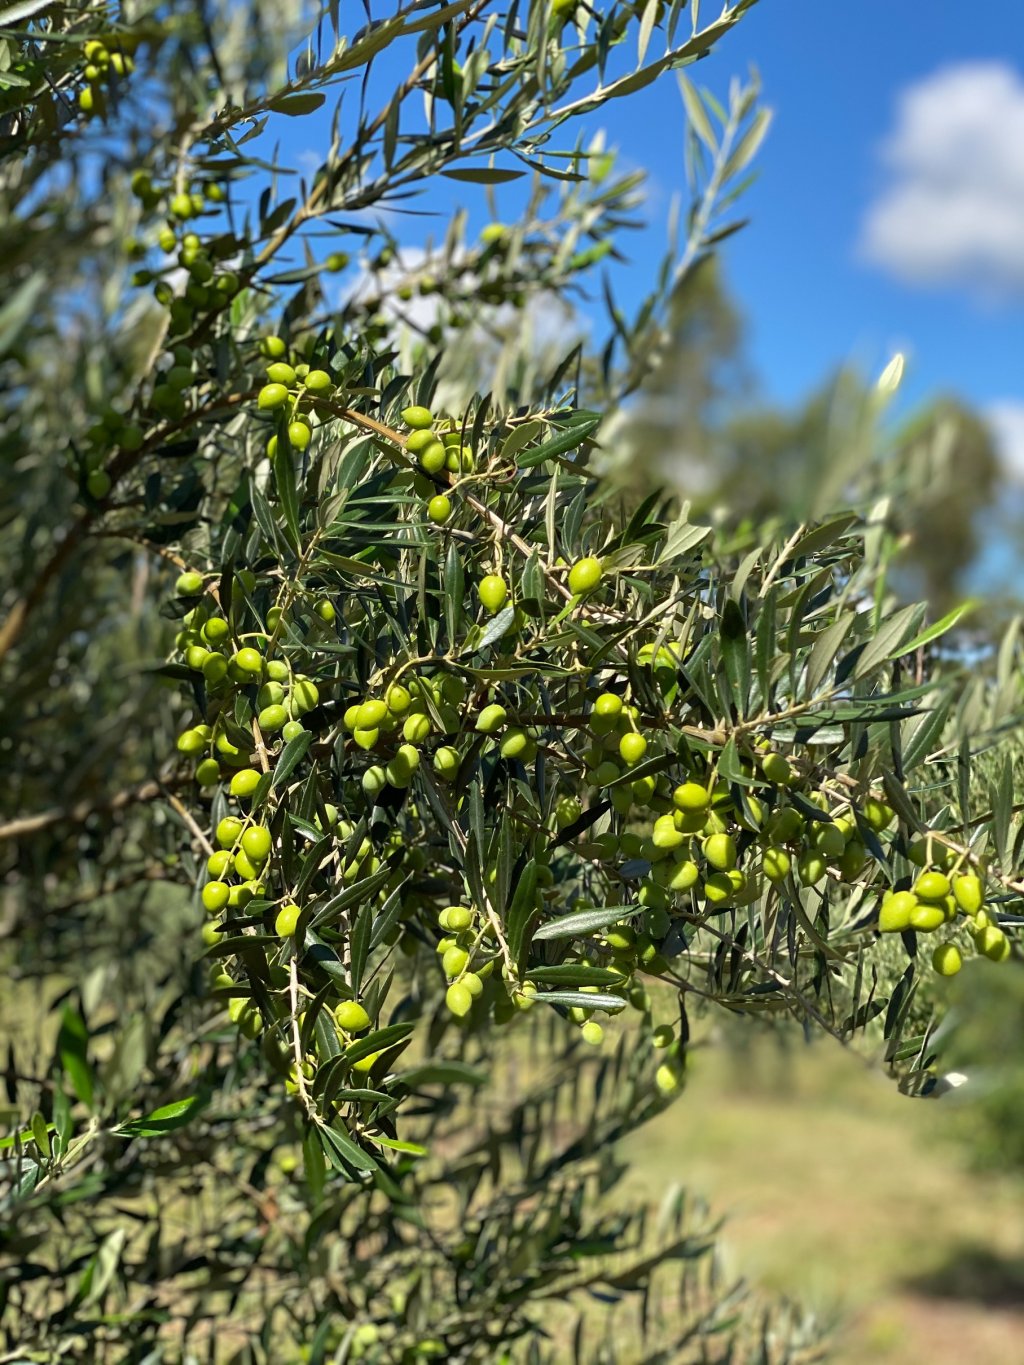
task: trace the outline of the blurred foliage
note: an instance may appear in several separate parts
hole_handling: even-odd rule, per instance
[[[786,1018],[872,1049],[909,1094],[935,1086],[934,1005],[920,950],[931,923],[878,935],[881,896],[911,886],[922,863],[984,880],[970,916],[943,897],[943,936],[998,960],[1013,956],[1022,825],[1006,735],[1019,719],[1019,640],[1010,631],[986,673],[936,643],[959,620],[900,605],[889,582],[900,534],[872,484],[893,375],[843,396],[849,419],[830,421],[828,466],[793,520],[752,505],[711,533],[671,491],[638,497],[598,471],[630,451],[612,437],[643,421],[650,385],[692,395],[692,441],[717,417],[737,330],[709,261],[769,124],[753,85],[733,84],[726,107],[682,79],[693,203],[643,302],[627,317],[599,272],[639,205],[639,177],[621,174],[587,117],[705,54],[751,6],[740,0],[709,22],[687,5],[386,4],[351,21],[339,9],[224,3],[36,5],[7,7],[0,56],[0,230],[10,281],[0,312],[0,635],[4,966],[6,970],[0,1331],[8,1360],[802,1361],[820,1358],[819,1327],[722,1279],[707,1216],[670,1190],[658,1221],[624,1207],[616,1145],[683,1089],[691,1010]],[[477,194],[523,178],[519,212],[471,242],[460,210],[441,245],[403,252],[384,215],[440,176]],[[609,310],[604,337],[543,335],[599,279]],[[320,166],[300,178],[279,161],[283,128],[316,127]],[[596,1340],[586,1321],[587,1298],[621,1301],[622,1340]]]

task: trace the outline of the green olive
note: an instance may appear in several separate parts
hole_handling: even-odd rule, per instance
[[[368,1012],[358,1001],[352,1000],[340,1001],[334,1011],[334,1018],[339,1027],[347,1033],[357,1033],[365,1031],[370,1025],[371,1021]]]
[[[250,859],[257,864],[264,862],[269,855],[272,847],[272,838],[270,830],[264,826],[258,825],[252,825],[244,831],[241,837],[241,844],[242,848]]]
[[[262,410],[276,410],[285,404],[288,399],[288,390],[282,383],[272,382],[262,387],[258,395],[257,402],[258,408]]]
[[[504,725],[507,718],[507,713],[504,707],[498,704],[492,704],[483,708],[479,714],[475,727],[478,732],[486,734],[493,734]]]
[[[234,654],[232,661],[238,670],[247,675],[258,676],[263,673],[264,661],[258,650],[250,647],[243,647]]]
[[[965,873],[952,878],[952,892],[957,904],[962,911],[970,916],[976,914],[984,902],[984,889],[982,881],[975,873]]]
[[[706,787],[699,783],[693,781],[689,781],[675,788],[673,795],[673,803],[680,812],[701,814],[709,808],[711,801],[710,795]]]
[[[193,597],[202,594],[204,590],[204,578],[200,573],[193,571],[186,571],[179,576],[176,582],[175,590],[178,596],[185,597]]]
[[[727,872],[736,866],[737,854],[736,846],[732,836],[722,833],[715,833],[704,840],[703,849],[704,855],[709,865],[719,871]]]
[[[623,761],[629,766],[633,766],[641,761],[647,751],[647,740],[643,735],[637,732],[631,731],[623,735],[618,746],[619,753]]]
[[[932,955],[932,964],[935,971],[942,976],[952,976],[959,972],[962,966],[962,956],[958,947],[951,943],[945,943],[936,947]]]
[[[261,781],[262,774],[251,768],[243,768],[236,772],[231,779],[229,790],[232,796],[244,799],[252,796]]]
[[[227,905],[229,896],[229,887],[223,881],[215,880],[207,883],[203,888],[201,898],[205,909],[212,914],[217,913]]]
[[[787,786],[793,781],[793,773],[790,763],[783,755],[776,753],[767,753],[761,760],[762,772],[768,781],[778,786]]]
[[[436,751],[433,762],[434,771],[442,780],[451,781],[455,779],[459,770],[461,760],[457,749],[450,746],[443,746]]]
[[[480,581],[477,591],[480,602],[490,614],[495,614],[502,609],[508,597],[508,586],[503,578],[496,574],[488,574]]]
[[[950,881],[942,872],[929,871],[921,874],[914,883],[913,890],[919,899],[931,902],[943,901],[950,892]]]
[[[602,577],[603,570],[600,560],[594,557],[588,557],[576,562],[571,568],[568,578],[568,585],[571,592],[575,595],[580,595],[593,591],[598,585]]]
[[[403,410],[401,414],[402,419],[406,425],[415,429],[426,429],[432,426],[434,419],[430,410],[423,406],[414,405]]]
[[[445,1000],[448,1010],[457,1018],[461,1019],[466,1017],[472,1009],[473,1001],[473,995],[464,982],[454,982],[447,988]]]
[[[789,873],[791,865],[791,859],[789,854],[784,848],[777,846],[768,846],[764,852],[762,862],[763,871],[768,880],[774,883],[783,881]]]
[[[195,777],[198,784],[202,787],[210,787],[216,784],[220,779],[220,766],[216,759],[211,757],[200,762],[195,771]]]

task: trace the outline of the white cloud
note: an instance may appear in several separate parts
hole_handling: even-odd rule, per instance
[[[880,150],[890,174],[889,183],[867,211],[862,227],[861,250],[866,259],[913,285],[962,285],[987,298],[1024,291],[1024,78],[1011,65],[998,61],[966,63],[948,67],[905,89],[900,98],[895,128]]]
[[[993,434],[1000,457],[1007,475],[1014,480],[1024,481],[1024,400],[1003,400],[991,404],[986,409],[984,415]]]

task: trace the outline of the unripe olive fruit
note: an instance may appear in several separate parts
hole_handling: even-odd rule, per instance
[[[244,823],[236,817],[229,816],[223,818],[218,824],[215,831],[215,839],[222,849],[228,849],[232,848],[240,836]]]
[[[440,927],[452,932],[460,932],[470,928],[473,922],[473,913],[469,908],[462,906],[450,906],[441,911],[438,920]]]
[[[258,724],[265,733],[274,733],[282,731],[290,724],[286,708],[280,702],[264,707],[258,714]]]
[[[435,439],[424,446],[419,455],[419,464],[424,472],[431,475],[436,475],[445,467],[446,459],[445,448],[441,442]]]
[[[204,588],[204,579],[200,573],[193,571],[186,571],[178,577],[175,588],[177,595],[184,597],[191,597],[200,595]]]
[[[1000,962],[1005,960],[1009,957],[1011,949],[1009,940],[1002,929],[991,923],[974,935],[977,948],[984,956],[995,962]]]
[[[790,855],[784,848],[776,846],[769,846],[764,852],[762,863],[764,874],[771,882],[776,883],[782,881],[788,875],[791,865]]]
[[[220,779],[220,768],[217,760],[211,757],[204,760],[197,765],[195,776],[197,783],[202,787],[209,787],[215,785]]]
[[[849,880],[858,876],[865,866],[868,856],[866,847],[858,838],[852,838],[837,862],[838,868],[843,877]]]
[[[389,784],[398,788],[403,788],[409,785],[412,776],[418,768],[420,761],[419,751],[409,744],[403,744],[398,750],[386,767],[386,776]]]
[[[456,977],[467,967],[469,960],[469,954],[465,949],[459,946],[453,946],[446,949],[442,957],[442,967],[445,973],[449,978]]]
[[[415,405],[403,410],[401,414],[402,419],[407,426],[416,429],[426,429],[432,426],[434,419],[432,414],[426,407]]]
[[[264,663],[262,655],[255,649],[251,647],[243,647],[234,654],[232,662],[242,673],[253,676],[262,675]]]
[[[467,971],[462,975],[461,982],[470,993],[473,998],[477,998],[482,995],[484,988],[484,984],[481,973]]]
[[[736,866],[737,852],[735,842],[730,835],[716,832],[703,841],[703,849],[704,855],[710,866],[720,871],[727,871]]]
[[[677,1064],[664,1063],[657,1068],[655,1075],[655,1082],[658,1089],[662,1094],[669,1095],[677,1091],[681,1086],[683,1077],[681,1070]],[[556,5],[560,0],[555,0]],[[575,4],[575,0],[573,0],[573,8]]]
[[[340,1001],[334,1011],[334,1018],[339,1027],[349,1033],[358,1033],[366,1030],[370,1025],[370,1017],[366,1010],[358,1001],[352,1000]]]
[[[441,493],[430,499],[427,508],[427,516],[434,524],[442,524],[447,521],[451,514],[452,507],[450,499]]]
[[[275,410],[284,405],[288,398],[288,391],[284,384],[273,382],[261,387],[257,400],[258,408],[262,410]]]
[[[257,770],[250,768],[242,768],[232,776],[229,789],[231,795],[243,799],[252,796],[259,784],[262,776]]]
[[[289,701],[293,713],[304,714],[318,706],[320,698],[318,686],[309,679],[305,678],[296,678],[292,686],[289,696]]]
[[[259,349],[264,356],[271,359],[279,359],[287,353],[287,344],[281,337],[274,335],[268,335],[261,339]]]
[[[962,956],[958,947],[951,943],[945,943],[936,947],[932,955],[932,964],[935,971],[942,976],[952,976],[959,972],[962,966]]]
[[[623,735],[619,743],[618,750],[622,759],[627,765],[632,766],[640,762],[647,750],[647,741],[643,735],[637,732],[630,731]]]
[[[282,738],[286,743],[306,733],[305,729],[299,720],[289,720],[282,726],[281,733]]]
[[[219,880],[223,879],[225,875],[229,875],[233,864],[230,852],[225,849],[219,849],[210,854],[206,862],[207,871],[211,878]]]
[[[673,803],[679,811],[689,813],[703,813],[708,809],[711,800],[709,792],[701,783],[689,781],[676,787],[673,796]]]
[[[269,680],[278,683],[285,683],[290,679],[291,675],[288,665],[282,660],[272,660],[267,662],[265,671]],[[275,696],[272,700],[283,701],[283,691],[281,695]]]
[[[622,712],[623,706],[622,699],[616,694],[608,692],[599,695],[594,702],[593,711],[596,716],[610,719],[616,717]]]
[[[450,746],[443,746],[436,751],[433,762],[434,769],[438,776],[444,780],[454,780],[458,772],[461,760],[458,751]]]
[[[307,372],[303,381],[307,390],[312,393],[317,394],[325,393],[334,387],[334,381],[329,373],[321,369],[312,369]]]
[[[234,854],[233,860],[235,871],[243,880],[254,881],[259,877],[260,864],[250,858],[243,848]]]
[[[775,812],[769,820],[765,828],[765,834],[774,843],[780,844],[790,842],[800,833],[804,826],[804,819],[798,811],[791,807],[786,807]]]
[[[202,902],[206,910],[211,913],[217,913],[227,905],[229,896],[229,887],[223,881],[215,880],[207,883],[203,888],[201,895]]]
[[[735,889],[727,873],[723,872],[715,872],[706,878],[704,889],[705,896],[709,903],[716,905],[724,904],[732,899]]]
[[[380,733],[379,728],[366,729],[358,728],[353,731],[353,739],[357,746],[367,751],[375,746],[378,741]]]
[[[403,737],[409,744],[419,744],[428,738],[432,730],[432,724],[428,715],[421,713],[415,713],[407,716],[403,724]],[[435,771],[437,766],[435,761]]]
[[[445,1000],[448,1010],[457,1018],[463,1018],[467,1016],[472,1008],[473,996],[468,987],[462,982],[454,982],[447,988]]]
[[[283,361],[276,361],[266,367],[266,372],[269,380],[276,384],[287,386],[293,385],[297,377],[294,368],[289,364]]]
[[[953,877],[952,882],[952,892],[956,902],[960,909],[969,915],[976,914],[984,902],[984,889],[981,880],[976,874],[966,873]]]
[[[910,927],[910,917],[917,905],[916,897],[910,891],[890,892],[885,893],[880,907],[878,928],[882,932],[900,932]]]
[[[691,860],[687,859],[670,866],[670,875],[667,885],[674,891],[681,892],[689,889],[696,884],[699,879],[699,869],[697,864]]]
[[[244,831],[241,837],[241,847],[253,862],[259,864],[266,860],[270,853],[272,846],[272,837],[269,829],[261,825],[252,825]]]
[[[388,707],[384,701],[373,699],[361,704],[356,715],[356,729],[369,729],[378,728],[388,715]]]
[[[846,841],[842,830],[833,823],[826,823],[816,822],[809,832],[814,849],[824,858],[831,859],[840,857],[845,849]]]
[[[895,818],[895,811],[887,804],[874,797],[868,797],[863,804],[862,813],[867,824],[876,832],[880,832],[888,827]]]
[[[481,580],[477,590],[480,602],[489,613],[494,614],[501,610],[508,598],[508,587],[504,579],[496,574],[488,574]]]
[[[810,887],[823,879],[827,872],[827,865],[824,856],[818,850],[809,849],[800,854],[797,861],[797,871],[799,880],[803,886]]]
[[[655,850],[672,850],[680,847],[687,842],[687,836],[676,828],[672,815],[665,815],[660,817],[655,821],[650,838]]]
[[[914,883],[913,890],[919,899],[932,902],[943,901],[950,891],[950,881],[942,872],[929,871],[921,874]]]
[[[580,595],[594,590],[600,582],[602,575],[602,566],[600,560],[594,557],[587,557],[576,562],[570,570],[568,578],[568,585],[571,592],[575,595]]]
[[[287,903],[279,909],[275,919],[275,933],[282,938],[290,937],[295,934],[301,911],[298,905],[291,903]]]
[[[176,739],[176,748],[183,754],[193,756],[205,750],[207,742],[202,733],[195,728],[184,730]]]
[[[594,1020],[590,1020],[582,1025],[581,1030],[581,1036],[585,1042],[591,1045],[596,1046],[602,1043],[604,1036],[604,1030],[600,1023]]]
[[[918,902],[910,912],[910,927],[925,932],[930,932],[938,928],[944,923],[946,918],[944,908],[934,904],[922,902]]]
[[[377,764],[367,769],[362,776],[361,783],[362,789],[365,795],[372,799],[379,795],[384,789],[387,784],[387,779],[384,769]]]
[[[506,708],[496,703],[484,707],[478,715],[475,728],[479,733],[490,734],[494,733],[505,724],[507,717]]]
[[[767,753],[761,760],[762,771],[767,780],[779,786],[787,786],[792,781],[793,775],[792,768],[788,761],[783,755],[776,753]]]
[[[310,427],[304,422],[296,420],[288,424],[288,440],[293,449],[300,452],[306,451],[310,443],[312,433]]]
[[[177,218],[186,219],[192,216],[193,208],[191,197],[187,193],[181,192],[173,196],[168,206],[171,214]]]

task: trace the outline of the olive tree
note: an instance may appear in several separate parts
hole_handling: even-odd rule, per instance
[[[908,1094],[933,1085],[932,1023],[916,991],[920,975],[1011,956],[1020,824],[1006,767],[980,815],[969,779],[973,751],[994,746],[1009,711],[935,644],[959,619],[897,604],[886,583],[896,544],[884,505],[847,506],[848,487],[813,522],[713,533],[670,491],[637,492],[617,471],[616,451],[662,366],[691,275],[735,225],[727,217],[768,124],[754,88],[734,82],[725,107],[681,76],[694,204],[635,317],[609,299],[609,333],[595,345],[570,311],[638,210],[639,177],[619,174],[592,116],[708,52],[751,5],[740,0],[709,21],[696,4],[412,3],[368,10],[358,26],[330,3],[287,32],[274,5],[30,4],[0,11],[4,215],[14,282],[0,315],[5,391],[4,745],[16,798],[3,837],[12,986],[3,1325],[16,1358],[281,1360],[552,1359],[813,1359],[816,1328],[784,1306],[743,1301],[715,1266],[713,1227],[673,1189],[656,1228],[615,1200],[616,1142],[682,1090],[692,1018],[707,1008],[798,1021],[808,1030],[876,1050]],[[394,212],[439,180],[465,195],[514,194],[516,210],[471,239],[459,208],[441,244],[412,254],[393,235]],[[866,399],[848,460],[878,440],[898,362]],[[316,170],[289,172],[280,130],[308,124],[324,132]],[[581,1306],[589,1294],[636,1303],[599,1332]],[[544,335],[544,316],[567,320],[565,344]]]

